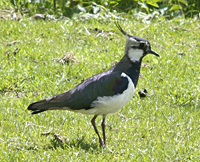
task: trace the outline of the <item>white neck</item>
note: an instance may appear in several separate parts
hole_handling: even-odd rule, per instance
[[[128,57],[129,57],[131,61],[136,62],[136,61],[140,61],[140,60],[143,55],[143,50],[139,49],[136,49],[130,48],[128,52]]]

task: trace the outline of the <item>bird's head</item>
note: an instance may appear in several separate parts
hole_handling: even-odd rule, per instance
[[[126,33],[121,27],[119,24],[120,23],[116,23],[117,28],[127,37],[127,40],[125,49],[125,53],[129,58],[132,62],[138,62],[142,60],[142,58],[148,54],[152,54],[159,57],[159,54],[153,50],[152,51],[150,43],[146,39],[134,36],[130,36],[132,35]]]

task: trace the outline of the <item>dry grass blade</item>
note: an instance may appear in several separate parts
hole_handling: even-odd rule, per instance
[[[62,143],[64,143],[66,138],[60,135],[61,134],[57,134],[54,132],[43,132],[45,133],[41,133],[41,135],[46,135],[44,136],[53,135],[56,141]]]
[[[79,61],[75,58],[74,53],[70,52],[67,52],[66,54],[61,57],[61,58],[57,60],[57,62],[62,63],[68,63],[66,64],[73,63],[78,63]]]

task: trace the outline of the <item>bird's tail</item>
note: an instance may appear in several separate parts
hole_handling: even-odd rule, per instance
[[[67,98],[71,95],[67,93],[69,92],[65,92],[48,98],[47,98],[33,103],[29,105],[27,109],[32,111],[32,114],[35,114],[43,112],[49,110],[54,110],[63,109],[63,107],[68,107],[65,105],[69,105],[68,100],[67,102]]]
[[[27,109],[32,111],[32,114],[35,114],[40,113],[44,111],[46,111],[53,107],[54,106],[51,102],[50,104],[46,99],[42,100],[41,100],[37,102],[30,104]]]

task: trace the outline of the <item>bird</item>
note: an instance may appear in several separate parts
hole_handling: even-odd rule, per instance
[[[32,114],[37,114],[49,110],[68,110],[74,112],[91,115],[94,115],[91,121],[93,127],[98,137],[100,146],[104,148],[106,144],[105,120],[107,115],[115,113],[119,110],[131,99],[137,85],[139,77],[142,60],[147,54],[152,54],[159,57],[158,53],[151,49],[151,46],[148,40],[146,39],[131,35],[124,31],[120,25],[118,21],[114,23],[121,33],[126,36],[126,40],[124,56],[122,57],[120,61],[107,70],[90,77],[79,84],[73,88],[60,94],[55,95],[51,97],[35,102],[29,105],[27,109],[32,111]],[[103,136],[103,141],[97,129],[95,121],[98,116],[102,116],[103,118],[101,124]]]

